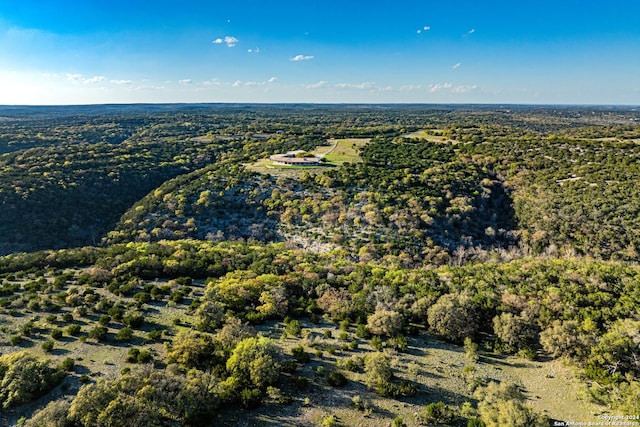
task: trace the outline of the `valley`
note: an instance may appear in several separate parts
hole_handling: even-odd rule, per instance
[[[640,194],[640,112],[625,107],[410,105],[167,105],[0,108],[0,425],[45,426],[191,425],[384,426],[546,426],[562,422],[596,422],[604,416],[640,415],[640,320],[637,307],[640,302]],[[293,151],[320,158],[319,166],[274,165],[269,157]]]

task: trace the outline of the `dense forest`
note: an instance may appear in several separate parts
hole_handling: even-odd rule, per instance
[[[620,421],[640,426],[640,193],[640,110],[620,107],[387,105],[226,105],[205,104],[54,107],[0,107],[0,424],[34,426],[198,425],[545,426],[555,423]],[[321,154],[321,167],[257,167],[271,155],[295,150]]]

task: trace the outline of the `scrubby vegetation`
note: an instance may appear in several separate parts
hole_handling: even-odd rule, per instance
[[[0,259],[0,424],[49,425],[77,426],[160,425],[254,425],[268,419],[283,425],[511,425],[548,425],[550,420],[595,421],[598,414],[638,414],[640,398],[640,278],[636,191],[640,117],[637,112],[613,109],[556,109],[469,110],[428,107],[246,107],[172,107],[171,113],[141,106],[109,114],[83,107],[68,116],[45,109],[31,116],[11,110],[0,124],[2,148],[3,255]],[[327,165],[286,175],[257,173],[243,166],[272,154],[296,149],[311,151],[331,138],[370,138],[359,152],[359,162]],[[559,408],[536,393],[561,383],[568,399]]]

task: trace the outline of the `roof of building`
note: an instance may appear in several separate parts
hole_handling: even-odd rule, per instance
[[[277,154],[270,156],[270,160],[281,163],[290,164],[306,165],[317,164],[320,162],[320,158],[316,156],[310,157],[298,157],[295,155],[306,152],[303,150],[297,150],[281,154]]]

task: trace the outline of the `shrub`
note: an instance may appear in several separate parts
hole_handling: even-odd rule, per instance
[[[352,356],[352,357],[346,360],[341,363],[343,369],[353,372],[361,372],[364,366],[364,362],[362,358],[357,356]]]
[[[540,342],[545,351],[551,354],[552,357],[568,357],[581,359],[588,355],[593,344],[592,337],[584,333],[579,322],[575,320],[554,320],[550,326],[540,334]]]
[[[35,328],[35,325],[33,321],[29,321],[22,326],[22,333],[24,336],[28,336],[32,333]]]
[[[173,302],[177,303],[181,303],[184,299],[184,294],[180,291],[173,291],[170,295],[170,300]]]
[[[22,341],[22,336],[18,335],[12,335],[9,340],[9,341],[12,346],[16,346],[20,344]]]
[[[452,408],[445,404],[441,401],[435,403],[431,403],[424,407],[419,416],[421,422],[427,424],[450,424],[453,420],[455,416]]]
[[[327,380],[329,384],[330,385],[334,387],[341,387],[345,386],[348,382],[347,378],[341,373],[337,371],[333,371],[328,375]]]
[[[106,327],[102,326],[95,326],[89,333],[89,337],[96,340],[97,341],[103,341],[106,339],[108,331]]]
[[[479,358],[478,353],[478,344],[473,341],[470,337],[465,337],[464,342],[465,358],[466,358],[470,361],[474,362],[478,361]]]
[[[544,416],[537,414],[529,407],[524,403],[526,398],[514,384],[503,383],[499,384],[492,382],[485,387],[477,390],[474,394],[475,398],[481,400],[478,405],[478,409],[481,419],[487,427],[499,427],[505,425],[509,425],[515,427],[540,427],[549,425],[548,419]]]
[[[206,299],[201,303],[194,313],[195,323],[195,328],[201,331],[213,332],[219,329],[222,325],[225,319],[225,309],[224,305],[218,302]]]
[[[116,335],[116,339],[119,341],[128,342],[132,339],[133,335],[133,330],[130,328],[127,327],[120,329]]]
[[[146,338],[147,341],[152,342],[159,342],[162,338],[162,332],[163,331],[159,330],[148,331]]]
[[[327,416],[322,419],[322,427],[336,427],[338,424],[336,417],[332,415],[328,416]]]
[[[128,352],[127,356],[126,361],[130,363],[135,363],[137,362],[140,351],[139,349],[134,347],[129,349]]]
[[[388,345],[392,348],[396,350],[396,351],[403,352],[407,351],[408,347],[408,338],[403,335],[399,335],[393,338],[392,338],[388,341]]]
[[[445,294],[438,299],[437,302],[428,309],[428,321],[430,330],[448,341],[459,343],[466,337],[472,336],[476,334],[479,327],[478,312],[477,308],[471,299],[467,295],[453,294]]]
[[[51,336],[52,338],[57,340],[63,337],[63,331],[60,329],[55,329],[51,331]]]
[[[124,308],[118,305],[114,305],[113,307],[109,308],[108,313],[111,317],[113,319],[118,320],[116,321],[121,321],[124,314],[125,313]]]
[[[63,314],[62,319],[63,321],[68,323],[69,322],[73,321],[73,315],[71,313],[67,312]]]
[[[286,360],[282,362],[281,363],[281,371],[284,372],[288,373],[292,373],[296,371],[298,367],[298,362],[295,361],[297,360]]]
[[[68,357],[67,357],[60,363],[59,368],[64,371],[72,371],[74,367],[74,361],[72,358]]]
[[[255,388],[243,388],[240,393],[240,402],[243,407],[247,409],[254,408],[260,405],[262,395],[260,390]]]
[[[68,427],[70,424],[67,419],[70,403],[64,399],[60,399],[49,402],[46,407],[36,413],[24,423],[24,427]]]
[[[243,339],[255,336],[255,331],[248,324],[244,324],[241,320],[235,317],[230,317],[226,319],[224,326],[216,333],[216,338],[225,350],[231,351]]]
[[[302,326],[299,320],[291,320],[286,324],[285,331],[288,335],[299,337],[301,333],[302,329]]]
[[[141,326],[144,322],[144,317],[143,313],[136,311],[132,311],[134,312],[129,312],[124,315],[123,314],[122,323],[131,328],[136,328]]]
[[[382,339],[378,336],[373,336],[369,344],[377,351],[382,351],[383,345]]]
[[[75,324],[67,327],[67,333],[72,336],[76,336],[80,334],[81,330],[81,326],[76,324]]]
[[[151,296],[149,293],[145,292],[137,292],[133,297],[133,299],[141,303],[147,303],[151,301]]]
[[[0,390],[0,404],[3,409],[16,405],[30,401],[44,394],[60,382],[64,375],[62,372],[49,366],[49,361],[36,358],[29,352],[24,351],[0,356]]]
[[[52,340],[48,340],[44,342],[43,342],[41,346],[42,350],[48,353],[52,351],[54,347],[54,343]]]
[[[287,393],[283,393],[279,388],[271,386],[267,387],[267,394],[269,398],[278,404],[282,404],[286,405],[292,403],[293,399],[291,395]]]
[[[384,381],[382,382],[388,381],[392,378],[393,374],[390,363],[389,357],[386,354],[379,352],[368,354],[365,360],[365,369],[367,384],[371,387],[376,386],[379,382]]]
[[[302,364],[306,364],[310,361],[310,357],[308,353],[305,351],[303,346],[301,345],[300,345],[293,348],[292,349],[292,354],[296,361]]]
[[[537,327],[534,320],[525,316],[515,316],[510,313],[503,313],[498,316],[494,316],[493,325],[494,332],[502,344],[505,352],[512,353],[516,352],[521,349],[530,348],[534,345],[538,334]]]
[[[632,319],[619,319],[610,326],[608,331],[604,333],[596,345],[591,348],[591,354],[587,362],[587,366],[591,372],[596,373],[600,371],[605,371],[609,373],[609,381],[625,376],[628,378],[636,378],[640,377],[640,362],[637,357],[640,353],[640,341],[639,337],[640,325],[640,321]],[[594,380],[599,375],[594,375]]]
[[[257,338],[248,338],[239,342],[233,351],[226,363],[227,371],[241,383],[261,389],[265,389],[269,385],[273,384],[278,379],[280,366],[278,359],[279,353],[277,348],[271,340],[263,337]]]
[[[190,330],[178,332],[173,339],[170,350],[167,353],[167,359],[168,363],[177,363],[186,369],[195,368],[204,370],[209,368],[216,358],[212,356],[216,354],[216,344],[211,335]]]
[[[397,384],[387,381],[380,380],[376,385],[376,390],[380,396],[386,397],[390,397],[394,398],[415,396],[417,392],[417,387],[415,384],[408,381],[402,381]]]
[[[403,319],[401,314],[396,311],[386,310],[377,310],[374,314],[370,315],[367,321],[367,327],[370,332],[377,335],[385,335],[391,337],[397,335],[402,330],[403,324]]]
[[[137,362],[141,364],[151,362],[153,359],[153,354],[147,349],[143,349],[139,351],[137,358]]]
[[[263,313],[252,311],[253,312],[248,312],[246,315],[246,319],[249,323],[254,324],[259,324],[263,323],[266,319],[268,317],[263,314]]]

